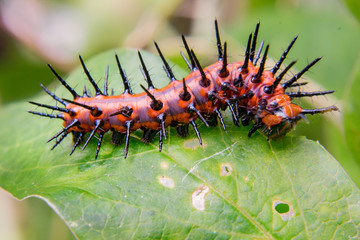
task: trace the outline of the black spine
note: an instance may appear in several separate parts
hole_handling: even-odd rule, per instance
[[[60,114],[50,114],[42,113],[33,111],[29,111],[27,112],[35,115],[43,116],[44,117],[55,118],[64,120],[64,116]]]
[[[319,61],[321,60],[321,57],[317,58],[307,65],[304,69],[299,72],[288,81],[282,85],[284,89],[288,88],[290,86],[297,80],[306,72],[314,65]]]
[[[53,106],[52,106],[44,104],[37,103],[32,101],[28,101],[30,104],[37,105],[37,106],[46,108],[59,111],[61,112],[70,113],[70,110],[69,109]]]
[[[225,42],[224,45],[224,50],[222,60],[222,67],[220,71],[220,77],[227,77],[229,75],[229,71],[227,69],[227,42]]]
[[[79,121],[75,119],[74,121],[67,126],[57,133],[46,142],[48,143],[59,136],[63,133],[67,131],[72,127],[79,124]]]
[[[92,107],[84,104],[79,103],[63,98],[63,100],[72,104],[82,107],[91,111],[94,111],[96,107]]]
[[[191,64],[185,55],[181,50],[180,53],[183,59],[190,70],[191,72],[193,69],[193,68]]]
[[[119,58],[117,54],[115,54],[115,56],[118,68],[123,82],[124,88],[124,94],[132,94],[132,90],[130,86],[130,84],[125,72],[121,66]]]
[[[237,126],[239,126],[239,121],[237,115],[236,115],[234,110],[229,100],[225,100],[226,104],[228,105],[233,117],[234,124]]]
[[[195,109],[197,108],[193,105],[191,103],[188,107],[188,108],[190,111],[191,112],[195,112],[204,124],[208,127],[209,127],[209,125],[206,120],[202,115],[198,109]]]
[[[288,96],[292,98],[305,97],[320,96],[334,93],[334,91],[316,91],[314,92],[290,92],[286,93]]]
[[[55,143],[51,149],[52,150],[56,148],[65,138],[69,133],[70,132],[66,131],[59,137],[61,138],[57,139]]]
[[[99,134],[97,147],[96,149],[95,160],[97,159],[101,146],[104,134],[105,134],[104,132],[100,132]]]
[[[208,87],[210,84],[210,80],[208,80],[205,73],[196,56],[193,50],[191,50],[191,53],[195,62],[197,69],[200,71],[202,79],[200,83],[202,87]]]
[[[165,71],[166,72],[168,77],[169,77],[171,81],[176,81],[176,79],[171,68],[166,60],[159,47],[157,43],[155,41],[154,43],[156,48],[163,62]]]
[[[124,148],[124,157],[126,160],[126,158],[128,154],[129,143],[130,139],[130,135],[131,121],[129,121],[125,123],[126,127],[125,145]]]
[[[160,122],[160,126],[162,135],[166,141],[166,137],[165,124],[165,118],[164,114],[160,114],[158,117],[158,118]]]
[[[148,85],[148,90],[154,89],[154,86],[150,77],[150,75],[145,64],[141,54],[140,51],[138,51],[138,55],[141,63],[141,68],[140,68],[145,80],[147,81]]]
[[[226,127],[224,121],[220,112],[218,109],[214,109],[214,110],[218,117],[221,123],[224,130],[226,131]]]
[[[84,135],[84,133],[79,133],[79,134],[70,153],[69,155],[71,156],[75,150],[76,148],[81,142]]]
[[[215,21],[215,30],[216,38],[218,53],[218,61],[222,61],[223,59],[224,54],[223,53],[222,45],[221,41],[220,36],[218,25],[218,22],[216,18]]]
[[[287,48],[283,53],[279,60],[276,64],[270,71],[273,75],[275,75],[277,71],[278,71],[281,66],[281,65],[285,59],[287,55],[293,46],[298,37],[297,35],[291,42]]]
[[[250,49],[252,37],[252,34],[250,34],[249,37],[247,44],[245,55],[245,58],[243,66],[241,68],[242,71],[247,71],[249,59],[250,57]]]
[[[262,41],[259,48],[257,53],[253,62],[253,65],[256,66],[257,64],[257,62],[260,58],[261,53],[263,48],[264,42],[265,41]]]
[[[276,78],[272,85],[267,87],[264,89],[265,93],[272,94],[275,90],[277,86],[278,86],[285,75],[291,68],[296,62],[296,60],[292,62],[276,77]]]
[[[82,97],[91,97],[91,96],[88,91],[86,87],[86,85],[84,85],[83,93]]]
[[[149,98],[150,97],[152,101],[152,103],[150,105],[153,110],[158,111],[162,109],[163,105],[163,103],[155,98],[155,96],[150,93],[142,84],[140,84],[141,88],[145,91]]]
[[[301,113],[304,114],[312,114],[310,115],[324,113],[331,111],[339,111],[339,109],[335,106],[333,105],[328,107],[316,109],[303,109]]]
[[[80,97],[73,88],[72,88],[67,84],[65,80],[62,79],[58,73],[54,70],[50,64],[48,64],[48,66],[53,73],[61,83],[72,95],[74,99],[78,99],[76,98]]]
[[[191,70],[194,71],[197,69],[196,66],[194,59],[193,59],[191,51],[186,40],[184,35],[182,35],[182,40],[185,48],[190,60],[191,64]]]
[[[256,26],[253,39],[252,43],[251,48],[249,59],[252,63],[255,55],[256,47],[258,33],[260,25],[260,21],[259,21]]]
[[[84,71],[90,83],[91,83],[95,90],[96,94],[97,95],[103,95],[103,94],[100,89],[91,76],[81,56],[79,54],[79,58]]]
[[[159,130],[159,152],[163,151],[162,150],[163,142],[163,131],[161,130]]]
[[[108,83],[109,69],[109,65],[107,65],[106,68],[105,76],[104,81],[104,95],[108,95]]]
[[[183,91],[179,94],[179,98],[184,101],[189,101],[191,98],[191,94],[188,92],[186,84],[184,77],[182,81],[183,83]]]
[[[260,65],[259,69],[257,73],[254,77],[254,81],[256,78],[256,80],[260,79],[260,78],[262,75],[265,68],[266,60],[269,48],[269,45],[267,45],[265,49],[265,51],[261,62]]]
[[[66,102],[65,102],[58,97],[54,94],[52,93],[45,87],[41,84],[40,85],[47,94],[51,96],[54,100],[59,102],[65,106],[67,106]]]
[[[191,120],[190,122],[194,129],[199,141],[200,145],[202,145],[202,140],[200,134],[200,132],[199,132],[196,124],[194,120]]]
[[[94,135],[97,130],[103,125],[103,122],[100,120],[96,120],[95,122],[95,126],[91,133],[90,134],[88,138],[82,148],[81,151],[83,151],[86,147]]]

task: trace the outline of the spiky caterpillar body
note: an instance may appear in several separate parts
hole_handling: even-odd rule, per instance
[[[53,118],[60,118],[64,120],[64,128],[48,141],[56,139],[55,148],[71,131],[74,136],[74,145],[71,154],[83,139],[85,133],[91,133],[83,146],[83,150],[95,133],[100,134],[95,158],[97,158],[104,134],[110,130],[113,131],[112,143],[120,145],[125,136],[125,142],[124,156],[127,157],[130,133],[138,129],[144,129],[143,142],[151,142],[155,134],[159,133],[159,148],[161,152],[163,141],[166,137],[165,128],[169,126],[176,127],[179,136],[184,137],[188,135],[188,126],[192,125],[201,143],[201,139],[195,120],[199,117],[207,126],[217,124],[217,119],[225,126],[220,111],[229,107],[232,113],[234,125],[247,125],[251,121],[255,122],[249,133],[249,138],[258,128],[271,138],[284,135],[306,114],[322,113],[337,110],[335,106],[319,109],[303,109],[290,101],[293,97],[299,97],[330,94],[334,91],[314,92],[309,93],[303,92],[285,93],[286,89],[299,85],[296,81],[321,58],[316,59],[285,83],[279,84],[283,77],[295,62],[290,63],[280,74],[276,76],[277,72],[296,39],[292,41],[275,66],[270,71],[264,70],[269,44],[266,48],[259,67],[256,67],[262,48],[262,43],[257,54],[255,56],[256,41],[259,25],[255,28],[254,37],[250,34],[244,60],[227,64],[227,45],[221,43],[216,20],[215,24],[218,52],[218,61],[203,69],[200,64],[194,52],[190,50],[184,36],[183,41],[190,60],[184,58],[192,72],[182,80],[177,80],[156,43],[156,47],[164,63],[165,69],[171,81],[166,87],[159,89],[154,88],[148,71],[140,53],[141,69],[149,88],[142,87],[145,92],[138,94],[133,94],[126,75],[116,55],[116,59],[124,85],[124,93],[117,96],[108,96],[107,76],[103,93],[92,78],[80,56],[80,61],[89,80],[95,89],[96,93],[95,97],[90,97],[86,91],[80,96],[49,66],[58,79],[73,94],[74,100],[60,99],[42,86],[47,93],[64,106],[64,108],[29,102],[36,105],[60,111],[59,115],[47,114],[30,111],[30,113]]]

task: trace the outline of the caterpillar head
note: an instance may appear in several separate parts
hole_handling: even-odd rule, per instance
[[[270,138],[279,138],[283,136],[288,133],[292,129],[293,129],[297,122],[304,117],[302,113],[303,109],[299,106],[295,104],[289,103],[284,104],[284,105],[273,108],[270,102],[268,109],[271,111],[263,111],[263,116],[261,120],[264,125],[263,132]]]
[[[308,114],[314,115],[315,114],[321,114],[334,111],[339,111],[338,107],[333,105],[328,107],[313,109],[304,109],[297,105],[290,102],[289,103],[278,107],[266,112],[264,110],[261,117],[262,124],[266,127],[263,128],[263,132],[270,138],[279,138],[283,136],[287,133],[292,129],[293,129],[297,122],[302,119],[305,119],[305,115]]]
[[[294,128],[297,122],[304,117],[298,110],[302,108],[294,104],[291,104],[284,112],[282,111],[278,111],[273,114],[267,114],[262,120],[263,124],[264,122],[264,127],[263,132],[269,137],[267,138],[271,138],[275,139],[280,138],[285,135]],[[289,111],[293,111],[289,115],[285,114],[285,113]]]

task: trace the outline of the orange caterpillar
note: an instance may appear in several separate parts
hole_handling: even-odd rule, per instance
[[[161,152],[163,141],[166,137],[166,126],[176,127],[179,136],[184,137],[188,136],[188,125],[193,127],[201,145],[202,141],[195,120],[199,118],[207,126],[217,125],[218,118],[224,129],[226,128],[220,111],[229,107],[235,125],[248,125],[251,121],[255,123],[248,133],[249,137],[260,128],[269,138],[280,137],[292,129],[297,122],[307,114],[315,114],[338,110],[337,106],[332,106],[319,109],[304,109],[291,102],[292,98],[330,94],[334,91],[302,92],[285,92],[289,88],[307,84],[295,82],[321,58],[314,60],[289,80],[281,84],[283,77],[296,61],[291,62],[280,74],[275,75],[298,37],[295,37],[274,67],[268,71],[264,69],[268,51],[269,45],[265,48],[259,67],[256,66],[263,48],[263,41],[255,55],[257,38],[260,23],[257,24],[254,35],[250,34],[248,41],[244,60],[232,63],[227,63],[227,43],[221,44],[217,21],[215,19],[215,27],[218,55],[218,61],[206,68],[202,68],[193,50],[189,48],[183,35],[182,38],[188,57],[181,53],[191,71],[189,75],[181,80],[177,80],[156,43],[157,50],[164,64],[164,68],[171,82],[164,88],[156,89],[153,85],[151,79],[140,52],[138,53],[141,64],[141,70],[148,85],[147,89],[142,85],[144,92],[139,94],[133,94],[126,75],[120,64],[119,57],[115,55],[117,63],[124,85],[124,94],[109,97],[106,74],[104,91],[102,92],[89,73],[81,57],[80,61],[85,72],[95,91],[95,97],[90,97],[86,90],[82,97],[62,79],[49,64],[48,66],[64,87],[68,89],[73,96],[73,100],[61,99],[41,85],[45,92],[65,107],[51,106],[30,101],[31,104],[57,111],[61,114],[49,114],[31,111],[29,113],[52,118],[59,118],[64,120],[64,128],[47,141],[56,140],[53,150],[71,131],[74,141],[74,145],[70,156],[83,140],[85,134],[90,133],[82,148],[83,150],[95,134],[99,134],[95,160],[98,155],[104,134],[110,130],[113,132],[112,143],[117,145],[122,143],[125,137],[124,158],[128,153],[129,139],[130,133],[139,129],[144,130],[143,142],[151,142],[156,134],[159,133],[159,148]]]

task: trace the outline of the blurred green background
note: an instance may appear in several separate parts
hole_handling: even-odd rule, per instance
[[[28,100],[40,91],[39,84],[49,85],[55,80],[45,64],[50,63],[66,74],[78,65],[77,57],[79,53],[86,58],[105,50],[117,47],[128,47],[146,49],[154,53],[153,40],[158,42],[166,56],[177,64],[184,66],[179,53],[183,49],[180,39],[182,33],[189,36],[188,40],[199,56],[204,66],[216,60],[216,51],[213,24],[215,17],[219,20],[222,39],[228,41],[230,59],[234,61],[242,59],[247,38],[257,22],[261,20],[260,39],[270,44],[270,56],[276,61],[295,35],[299,34],[299,38],[288,58],[288,62],[298,58],[297,69],[299,70],[316,57],[323,56],[323,60],[304,77],[312,84],[305,90],[336,90],[335,94],[327,97],[317,97],[302,100],[301,105],[307,107],[337,105],[342,112],[309,117],[310,124],[301,123],[292,134],[304,135],[311,139],[318,140],[342,165],[356,184],[360,187],[360,152],[358,148],[360,144],[360,56],[360,2],[356,0],[212,0],[159,0],[155,1],[143,0],[65,0],[3,0],[0,5],[0,107],[8,102]],[[2,239],[74,239],[60,218],[41,199],[31,198],[21,202],[14,200],[5,191],[0,191],[0,231]]]

